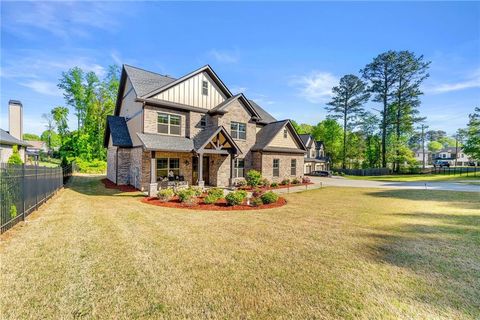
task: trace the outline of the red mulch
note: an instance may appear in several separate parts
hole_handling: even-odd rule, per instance
[[[280,185],[280,184],[276,187],[261,187],[253,188],[248,186],[242,187],[239,188],[239,189],[247,191],[252,191],[256,189],[265,190],[271,190],[289,188],[290,186],[290,188],[294,187],[310,185],[315,184],[311,182],[308,183],[293,184],[287,185]]]
[[[124,192],[133,192],[138,191],[137,189],[130,185],[118,185],[109,180],[105,178],[101,180],[101,181],[107,189],[115,189]]]
[[[194,204],[188,204],[180,202],[176,197],[171,200],[167,202],[161,202],[158,198],[154,197],[144,197],[141,201],[148,204],[165,207],[174,208],[188,209],[199,210],[214,211],[247,210],[257,210],[273,208],[284,206],[287,202],[284,198],[280,197],[276,203],[269,204],[265,204],[258,206],[250,206],[245,204],[232,206],[228,206],[225,199],[220,199],[217,203],[213,204],[205,204],[201,198],[200,198],[198,203]]]

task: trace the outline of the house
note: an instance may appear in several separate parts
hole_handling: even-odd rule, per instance
[[[13,153],[13,147],[17,145],[21,159],[25,164],[26,158],[26,149],[29,145],[28,143],[22,140],[23,132],[23,107],[21,102],[16,100],[9,100],[9,130],[8,132],[0,128],[0,163],[6,163],[10,157]]]
[[[424,158],[424,154],[423,149],[415,149],[417,150],[412,150],[414,155],[415,160],[421,164],[423,164]],[[431,164],[432,160],[432,153],[426,149],[425,150],[425,164]]]
[[[474,160],[464,153],[463,149],[459,147],[458,148],[454,147],[449,147],[439,150],[439,151],[432,154],[432,159],[437,160],[442,160],[449,161],[453,166],[455,163],[455,159],[456,161],[456,165],[461,166],[468,166],[469,162],[473,162]]]
[[[230,186],[243,179],[248,170],[253,169],[260,171],[264,177],[272,181],[279,181],[285,178],[299,177],[303,175],[305,147],[289,120],[278,121],[260,106],[241,93],[234,96],[210,66],[205,66],[177,79],[131,66],[123,65],[119,90],[114,115],[107,118],[104,145],[107,149],[107,178],[118,185],[130,184],[141,190],[148,190],[150,194],[156,193],[159,183],[173,180],[184,181],[191,185]]]
[[[317,141],[309,134],[299,134],[301,139],[306,148],[306,152],[304,156],[304,174],[308,174],[313,171],[320,170],[329,170],[329,163],[328,159],[325,155],[324,145],[322,141]]]

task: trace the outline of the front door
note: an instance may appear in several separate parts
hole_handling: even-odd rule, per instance
[[[209,157],[207,156],[203,156],[203,173],[202,171],[203,179],[205,185],[209,185]],[[195,157],[192,157],[192,178],[193,184],[197,184],[198,182],[198,157],[193,156]]]

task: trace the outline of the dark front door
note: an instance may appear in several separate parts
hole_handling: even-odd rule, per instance
[[[205,185],[209,185],[209,157],[207,156],[203,156],[203,173],[202,171],[203,179]],[[194,184],[198,184],[198,157],[193,156],[195,157],[192,157],[192,180]]]

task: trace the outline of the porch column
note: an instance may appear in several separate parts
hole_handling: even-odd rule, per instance
[[[203,153],[199,153],[198,156],[199,156],[198,165],[198,186],[203,187],[204,187],[203,174]]]
[[[156,164],[155,151],[151,151],[151,162],[150,167],[151,165],[150,172],[150,178],[149,191],[148,193],[149,197],[155,197],[157,196],[158,188],[158,184],[156,178]]]
[[[230,155],[230,173],[229,186],[232,187],[234,186],[234,164],[235,156],[232,152]]]

